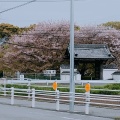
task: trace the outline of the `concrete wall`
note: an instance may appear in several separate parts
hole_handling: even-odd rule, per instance
[[[60,68],[60,73],[65,72],[70,72],[70,69],[64,69]],[[74,72],[78,71],[76,70],[78,69],[74,69]]]
[[[112,73],[113,73],[119,69],[103,69],[103,80],[112,79]]]
[[[70,80],[70,74],[68,73],[64,74],[66,73],[62,74],[60,74],[60,79],[63,80]],[[81,75],[79,74],[75,74],[74,76],[74,80],[81,80]]]
[[[60,79],[63,80],[70,80],[70,69],[64,69],[60,67]],[[81,75],[77,73],[77,69],[74,69],[74,73],[75,71],[74,76],[74,80],[81,80]],[[66,72],[66,73],[65,74],[65,72]]]
[[[120,80],[120,75],[111,75],[113,76],[113,80]]]

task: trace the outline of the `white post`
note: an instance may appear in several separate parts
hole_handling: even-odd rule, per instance
[[[86,99],[85,110],[85,114],[89,114],[89,110],[90,98],[90,92],[86,92],[85,95],[86,95]]]
[[[83,82],[81,82],[82,86],[84,85]]]
[[[28,86],[27,84],[28,88],[28,99],[30,99],[30,86],[31,84],[29,79],[28,82]]]
[[[35,89],[32,89],[32,107],[35,107]]]
[[[15,104],[14,103],[14,87],[11,87],[11,105]]]
[[[4,79],[4,96],[6,96],[6,79]]]
[[[74,112],[74,96],[73,96],[75,92],[75,88],[74,75],[74,0],[71,0],[70,3],[70,95],[73,97],[70,97],[70,104],[69,108],[70,112]]]
[[[49,85],[47,80],[46,78],[47,83],[46,81],[48,87],[48,85]]]
[[[59,97],[60,93],[59,95],[59,90],[56,90],[56,110],[59,110]]]
[[[17,80],[21,79],[20,78],[20,73],[21,72],[17,71]]]

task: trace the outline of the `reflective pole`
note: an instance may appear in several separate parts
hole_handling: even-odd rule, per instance
[[[73,112],[74,110],[74,94],[75,90],[74,75],[74,0],[71,0],[70,5],[70,104],[69,108],[70,112]]]

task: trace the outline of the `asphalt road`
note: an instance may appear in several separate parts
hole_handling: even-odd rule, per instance
[[[73,113],[65,112],[61,112],[49,110],[45,110],[36,108],[23,107],[17,106],[13,106],[4,104],[0,104],[0,120],[115,120],[111,118],[100,117],[85,115]]]

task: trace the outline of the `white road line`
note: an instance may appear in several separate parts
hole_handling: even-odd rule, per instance
[[[62,117],[63,119],[72,120],[81,120],[83,119],[78,119],[66,117]]]

